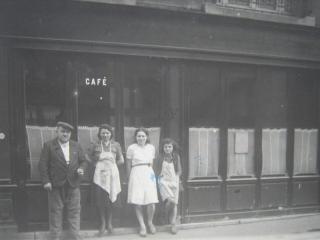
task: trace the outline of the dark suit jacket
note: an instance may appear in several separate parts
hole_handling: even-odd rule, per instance
[[[77,173],[77,169],[81,168],[85,170],[87,163],[84,153],[80,145],[76,142],[71,140],[69,141],[70,159],[69,166],[66,162],[64,155],[57,139],[57,138],[52,140],[45,143],[42,150],[38,167],[40,172],[41,179],[44,184],[51,182],[53,187],[59,187],[64,185],[67,180],[71,187],[79,187],[80,182],[81,178]]]

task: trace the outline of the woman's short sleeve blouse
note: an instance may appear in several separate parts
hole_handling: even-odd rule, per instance
[[[133,144],[128,147],[126,156],[127,158],[132,160],[132,165],[144,163],[148,163],[152,164],[155,157],[155,149],[153,145],[151,144],[147,144],[143,146],[142,147],[135,143],[136,144]]]

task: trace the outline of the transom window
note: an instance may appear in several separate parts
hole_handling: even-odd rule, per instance
[[[273,13],[284,14],[293,15],[296,9],[302,8],[301,7],[297,1],[287,0],[218,0],[215,2],[219,5],[230,7],[241,8],[252,9],[260,11],[275,12]]]

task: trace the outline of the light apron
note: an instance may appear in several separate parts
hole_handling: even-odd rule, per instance
[[[101,142],[101,151],[98,162],[97,162],[94,175],[93,182],[107,192],[108,192],[111,202],[115,202],[117,198],[117,196],[121,191],[121,187],[119,173],[118,168],[116,164],[116,160],[115,155],[111,150],[111,142],[109,145],[109,151],[104,151],[104,149]]]

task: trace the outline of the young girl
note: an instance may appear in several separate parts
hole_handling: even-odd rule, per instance
[[[159,161],[161,168],[161,172],[159,176],[159,188],[160,194],[162,199],[165,203],[166,212],[170,222],[171,226],[171,234],[177,234],[176,222],[177,212],[177,207],[179,195],[179,186],[180,176],[182,172],[181,166],[180,157],[178,153],[178,147],[175,141],[171,139],[167,138],[162,141],[162,145],[160,149],[160,157]]]

